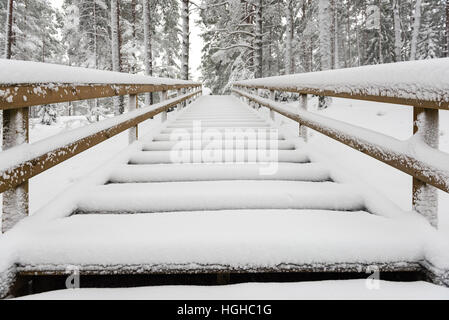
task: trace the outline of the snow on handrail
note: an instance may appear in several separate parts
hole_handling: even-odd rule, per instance
[[[96,123],[83,127],[72,130],[68,132],[42,140],[32,144],[23,144],[1,152],[0,163],[0,193],[15,187],[35,176],[68,159],[108,139],[117,134],[133,127],[139,123],[148,119],[199,94],[201,90],[190,93],[121,115]]]
[[[0,109],[14,109],[38,105],[109,97],[121,95],[142,93],[200,87],[201,83],[175,79],[148,77],[148,76],[123,73],[43,63],[0,59]]]
[[[449,58],[376,65],[309,73],[298,74],[240,81],[233,85],[249,88],[275,90],[346,98],[398,104],[425,108],[442,109],[449,109]]]
[[[430,147],[415,136],[411,140],[403,141],[366,129],[340,121],[319,115],[300,109],[295,113],[284,108],[281,103],[277,103],[269,99],[264,98],[233,88],[234,92],[255,102],[279,113],[305,126],[315,130],[349,146],[408,174],[420,180],[444,191],[449,193],[449,154],[437,150]]]

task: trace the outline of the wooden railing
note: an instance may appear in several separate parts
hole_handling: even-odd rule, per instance
[[[126,130],[129,130],[129,143],[134,142],[138,137],[138,124],[162,112],[162,121],[167,119],[166,113],[169,108],[182,105],[201,95],[201,84],[188,81],[155,78],[111,72],[68,67],[56,65],[0,60],[0,68],[2,72],[0,79],[0,110],[3,110],[3,150],[0,154],[0,191],[3,195],[2,231],[7,231],[21,219],[28,215],[28,180],[33,177],[78,154]],[[128,113],[124,114],[31,144],[29,144],[29,108],[40,105],[119,96],[128,95]],[[161,102],[138,109],[138,94],[160,92]],[[176,91],[176,97],[168,99],[168,91]]]
[[[432,225],[437,226],[438,220],[438,196],[436,188],[449,193],[449,154],[439,151],[439,110],[449,110],[449,59],[437,59],[430,61],[424,61],[390,64],[303,74],[241,81],[234,84],[233,92],[250,102],[269,108],[271,117],[276,112],[299,123],[301,136],[306,139],[306,127],[313,129],[406,173],[413,177],[413,209],[426,217]],[[308,94],[389,103],[414,107],[413,118],[413,138],[403,141],[340,121],[332,119],[307,111]],[[294,111],[275,101],[275,91],[299,93],[298,109]],[[259,95],[263,91],[270,91],[270,100]]]

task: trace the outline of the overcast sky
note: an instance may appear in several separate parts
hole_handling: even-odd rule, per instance
[[[200,28],[195,25],[194,21],[199,19],[198,11],[193,10],[191,14],[190,23],[190,29],[191,33],[190,38],[191,43],[190,46],[190,71],[194,80],[198,80],[201,74],[198,69],[200,65],[201,61],[201,51],[203,44],[201,37],[199,36],[200,32]],[[55,7],[61,7],[64,0],[50,0]]]

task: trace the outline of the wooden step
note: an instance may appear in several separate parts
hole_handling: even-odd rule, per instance
[[[260,209],[288,209],[343,210],[350,211],[363,210],[365,206],[363,198],[354,187],[330,182],[269,181],[268,180],[252,181],[239,180],[235,181],[166,182],[156,183],[128,183],[103,185],[92,188],[78,200],[78,213],[134,213],[157,212],[213,210]]]
[[[151,165],[122,165],[117,167],[109,177],[109,183],[131,183],[154,182],[202,181],[239,180],[278,180],[307,181],[316,182],[331,181],[330,175],[329,171],[318,164],[314,163],[299,164],[291,163],[279,163],[276,170],[272,172],[268,171],[266,165],[260,164],[194,164],[172,165],[163,164]]]

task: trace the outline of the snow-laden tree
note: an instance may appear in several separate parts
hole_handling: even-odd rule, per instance
[[[48,0],[18,1],[19,0],[0,0],[0,23],[3,27],[1,32],[2,48],[1,46],[2,57],[21,60],[26,60],[46,62],[61,62],[64,57],[64,48],[61,44],[58,38],[58,32],[61,20],[60,13],[56,11]]]
[[[122,72],[121,49],[122,44],[121,39],[120,16],[120,2],[117,0],[111,0],[111,41],[112,63],[112,70],[118,72]],[[124,100],[123,96],[113,97],[114,105],[114,112],[116,115],[123,114],[125,110],[124,104]]]
[[[52,105],[44,105],[40,107],[39,112],[40,120],[41,124],[47,125],[51,125],[57,122],[58,113],[57,112],[56,106]]]

